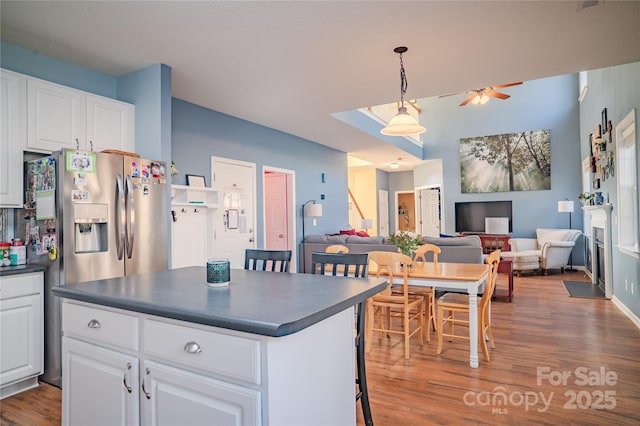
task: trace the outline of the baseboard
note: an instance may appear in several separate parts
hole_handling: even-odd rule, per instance
[[[633,313],[624,303],[614,295],[611,299],[615,306],[619,308],[640,330],[640,318]]]

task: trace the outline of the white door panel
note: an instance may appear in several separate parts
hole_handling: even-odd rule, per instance
[[[244,268],[245,249],[256,248],[255,235],[255,164],[251,163],[217,157],[212,157],[211,161],[212,179],[212,188],[219,192],[219,206],[214,215],[214,252],[216,257],[229,258],[232,268]]]

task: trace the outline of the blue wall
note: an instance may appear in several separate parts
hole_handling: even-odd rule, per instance
[[[73,65],[48,56],[24,49],[6,42],[0,42],[0,66],[6,69],[88,92],[107,97],[116,98],[116,80],[111,76]]]
[[[257,208],[257,247],[263,247],[263,219],[261,215],[263,202],[262,166],[276,167],[295,171],[297,212],[301,210],[302,203],[313,198],[323,204],[323,217],[317,219],[317,226],[313,227],[310,222],[305,224],[305,234],[337,233],[340,224],[348,223],[347,162],[346,154],[304,139],[227,115],[178,99],[174,98],[172,112],[172,158],[181,174],[174,178],[174,183],[185,184],[185,174],[204,175],[209,186],[211,173],[210,167],[211,155],[256,163],[257,174],[256,190]],[[297,216],[297,237],[301,240],[301,216]],[[325,184],[321,180],[321,173],[325,173]],[[325,195],[325,200],[320,200],[321,194]]]
[[[590,153],[589,134],[593,133],[595,126],[601,122],[601,113],[603,108],[607,108],[608,120],[612,121],[615,143],[615,125],[633,109],[636,108],[636,146],[638,146],[638,131],[640,119],[640,62],[635,63],[591,71],[587,72],[588,86],[588,92],[580,106],[580,131],[582,156],[587,157]],[[613,295],[618,299],[638,317],[640,317],[640,258],[621,251],[616,247],[619,239],[616,217],[616,208],[618,204],[615,177],[604,181],[598,191],[608,194],[613,205],[613,227],[612,232],[613,254]],[[625,288],[625,280],[635,285],[634,294],[631,293],[630,287]],[[640,149],[637,154],[637,164],[640,164]],[[638,181],[640,183],[640,170],[639,172]],[[640,200],[640,187],[638,200]]]
[[[423,136],[425,158],[442,158],[444,209],[446,233],[455,233],[454,203],[468,201],[509,200],[513,202],[513,237],[534,237],[536,228],[569,228],[568,214],[557,213],[557,201],[566,197],[578,203],[577,196],[581,191],[581,157],[580,153],[578,91],[577,75],[572,74],[531,81],[503,90],[512,96],[506,101],[493,99],[483,106],[467,105],[463,107],[458,106],[464,97],[431,98],[421,104],[427,131]],[[551,190],[521,191],[494,193],[461,193],[459,150],[460,138],[545,129],[550,129],[551,147]],[[572,216],[572,224],[575,229],[581,222],[581,212],[577,211]]]

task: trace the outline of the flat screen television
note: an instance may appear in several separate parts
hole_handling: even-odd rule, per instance
[[[485,217],[507,217],[509,220],[509,232],[513,232],[512,219],[512,201],[488,201],[484,202],[455,202],[455,231],[459,233],[485,233]]]

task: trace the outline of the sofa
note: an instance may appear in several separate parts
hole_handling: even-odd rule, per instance
[[[300,273],[311,273],[311,253],[316,252],[324,252],[327,246],[338,244],[346,246],[350,253],[364,253],[372,251],[398,251],[397,247],[389,242],[387,237],[378,236],[364,237],[353,235],[308,235],[300,245]],[[478,236],[466,236],[464,237],[448,237],[444,238],[424,237],[424,242],[436,245],[441,248],[441,252],[438,256],[438,262],[467,263],[482,263],[483,259],[481,242]],[[431,260],[428,254],[427,261]]]
[[[567,265],[570,256],[577,239],[581,236],[581,231],[569,229],[552,229],[538,228],[536,231],[536,238],[511,238],[509,241],[511,250],[507,252],[503,252],[502,256],[506,258],[512,258],[514,272],[518,275],[526,271],[532,271],[536,272],[542,270],[545,276],[550,269],[559,269],[562,271]]]

